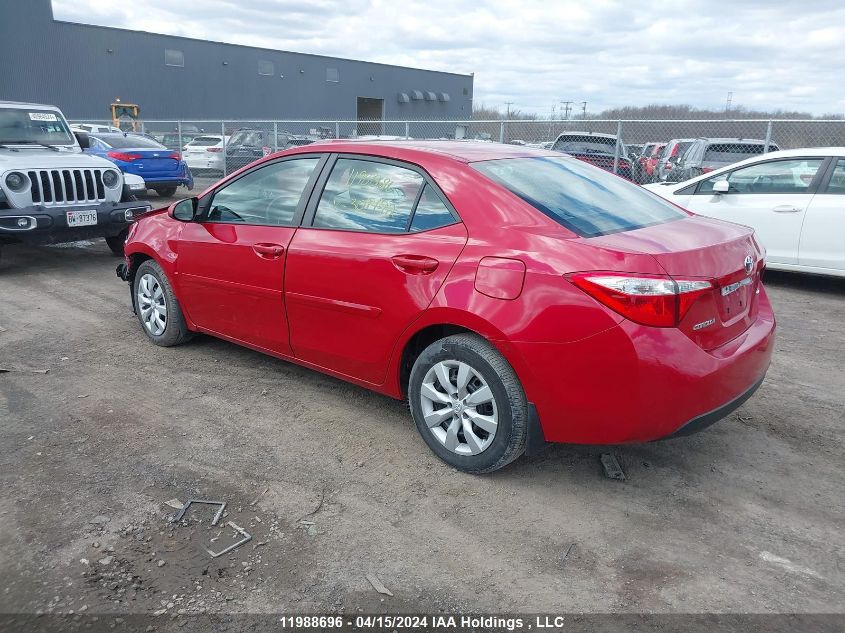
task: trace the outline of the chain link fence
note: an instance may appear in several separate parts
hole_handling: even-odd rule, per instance
[[[573,119],[569,120],[443,120],[373,121],[239,120],[153,120],[120,122],[124,130],[147,135],[175,151],[191,151],[192,144],[201,142],[209,154],[220,154],[216,161],[208,160],[209,170],[225,174],[268,153],[325,139],[385,138],[390,139],[465,139],[539,147],[568,152],[640,183],[662,180],[681,180],[748,157],[780,149],[833,146],[845,146],[845,120],[795,119],[730,119],[640,120]],[[107,120],[72,121],[71,123],[106,127],[113,124]],[[211,137],[218,137],[219,146],[210,146]]]

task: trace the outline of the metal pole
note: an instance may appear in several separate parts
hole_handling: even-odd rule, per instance
[[[278,123],[274,121],[273,124],[273,148],[274,152],[278,152]]]
[[[765,139],[764,153],[768,153],[771,141],[773,124],[772,120],[769,120],[767,124],[766,138]]]
[[[182,128],[181,121],[177,121],[178,143],[178,150],[180,153],[183,151],[182,146],[183,148],[182,141]]]
[[[406,121],[405,124],[405,136],[406,140],[410,138],[409,131],[410,126],[408,121]]]
[[[340,124],[337,120],[335,123],[335,138],[338,139],[340,138]]]
[[[618,174],[618,168],[621,150],[622,127],[622,123],[620,119],[617,124],[616,142],[614,155],[613,170],[613,174]]]
[[[227,174],[227,152],[226,129],[225,122],[221,120],[221,133],[223,141],[223,146],[222,150],[223,154],[223,176],[225,177]]]
[[[142,120],[140,123],[140,133],[143,135],[145,135],[145,124]]]
[[[500,128],[499,141],[500,143],[504,143],[505,128],[505,122],[503,121],[501,122],[500,123]]]

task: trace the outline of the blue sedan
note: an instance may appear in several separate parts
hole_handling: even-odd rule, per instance
[[[193,188],[193,176],[178,152],[169,149],[148,137],[135,134],[121,133],[99,133],[90,135],[90,147],[84,151],[106,158],[113,162],[125,173],[130,173],[142,177],[148,189],[154,189],[161,197],[170,197],[174,195],[178,186],[185,185],[189,190]]]

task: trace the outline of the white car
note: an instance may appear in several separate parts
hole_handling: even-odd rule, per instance
[[[124,131],[111,125],[92,123],[79,123],[77,124],[71,124],[71,131],[79,131],[89,133],[121,133]]]
[[[220,135],[207,135],[203,134],[194,138],[183,147],[183,159],[191,170],[195,173],[204,170],[222,173],[224,169],[224,137]],[[229,137],[225,136],[225,142],[228,143]]]
[[[845,277],[845,241],[842,237],[845,226],[845,147],[827,147],[778,151],[756,156],[680,183],[660,183],[645,185],[647,189],[676,204],[698,214],[751,226],[767,252],[767,267],[773,269]]]

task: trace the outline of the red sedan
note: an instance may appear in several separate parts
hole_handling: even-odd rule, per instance
[[[748,227],[693,215],[610,173],[558,153],[510,145],[459,141],[335,142],[295,148],[269,156],[227,177],[199,196],[147,214],[131,225],[119,275],[130,283],[133,305],[145,334],[155,344],[171,347],[200,331],[327,373],[398,399],[407,398],[421,437],[439,457],[460,470],[491,472],[547,441],[596,444],[646,441],[692,433],[723,417],[747,399],[764,379],[774,344],[775,319],[761,279],[765,255]]]

